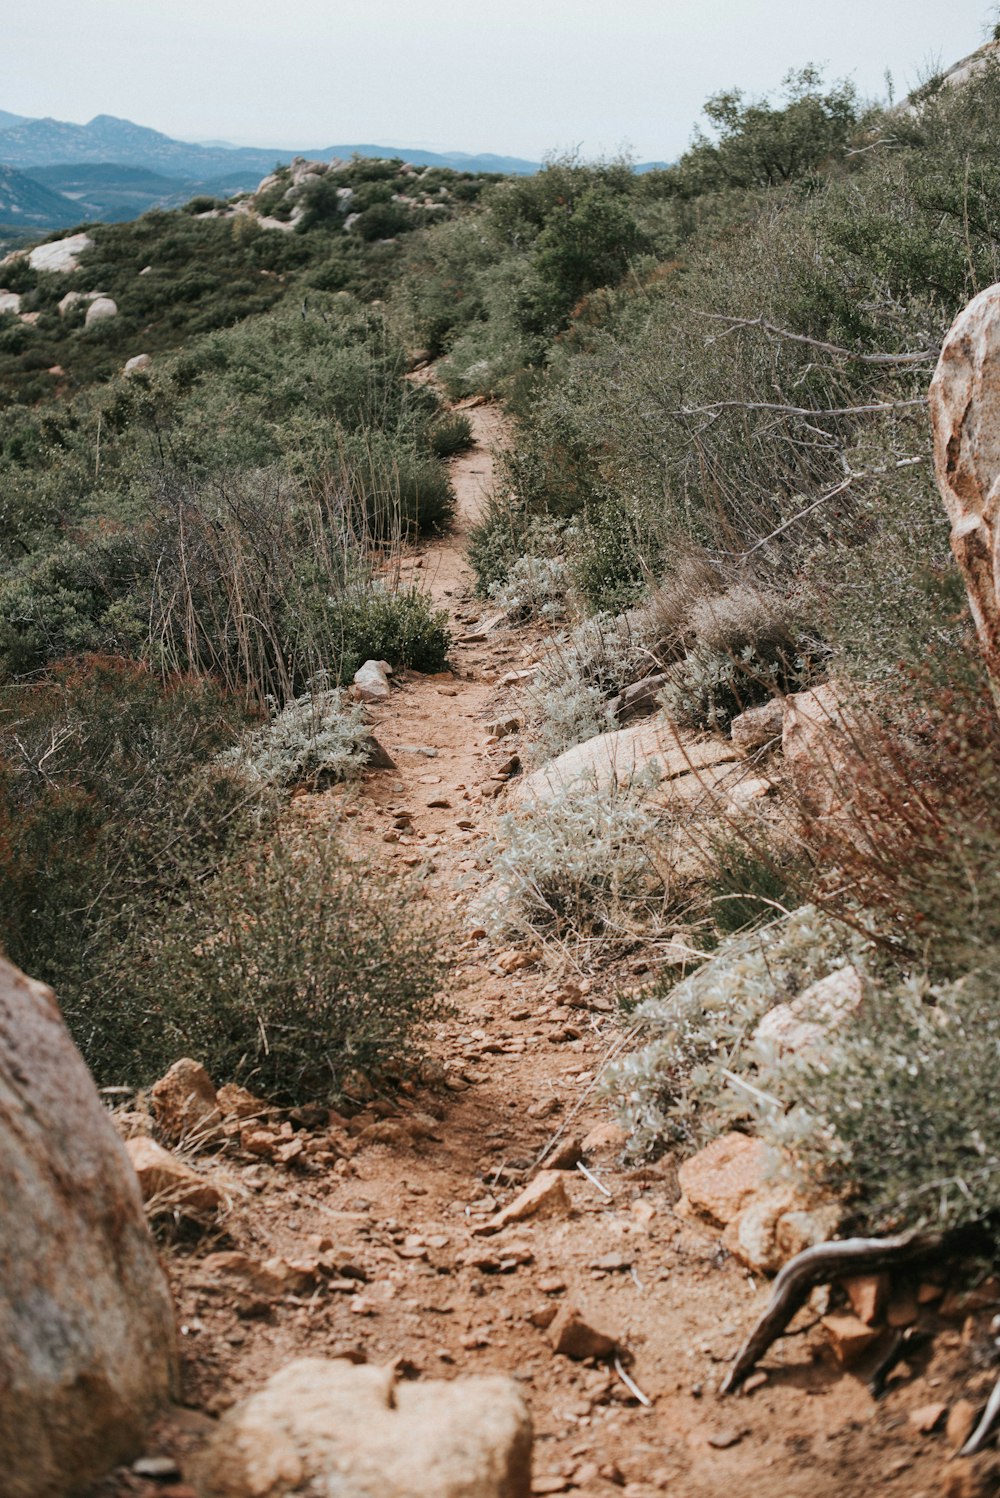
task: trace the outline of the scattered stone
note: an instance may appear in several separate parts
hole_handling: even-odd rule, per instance
[[[21,295],[5,290],[0,290],[0,316],[5,314],[17,316],[21,310]]]
[[[558,1306],[552,1302],[548,1302],[532,1309],[528,1314],[528,1321],[536,1327],[543,1330],[547,1329],[558,1315]]]
[[[237,1084],[226,1083],[216,1091],[216,1102],[220,1111],[224,1117],[242,1120],[262,1115],[268,1111],[268,1106],[264,1101]]]
[[[616,1349],[617,1339],[612,1335],[595,1327],[579,1306],[568,1301],[560,1309],[550,1328],[550,1337],[554,1350],[558,1353],[577,1360],[610,1356]]]
[[[659,695],[670,679],[663,673],[648,677],[627,687],[608,703],[607,710],[609,718],[620,724],[625,724],[635,719],[647,716],[659,709]]]
[[[942,1422],[947,1410],[947,1404],[935,1402],[915,1408],[908,1413],[908,1420],[911,1426],[921,1434],[929,1434]]]
[[[542,1162],[545,1169],[561,1171],[572,1170],[583,1157],[584,1151],[582,1143],[579,1138],[569,1136],[555,1144],[552,1150]]]
[[[565,1173],[559,1170],[548,1169],[539,1171],[527,1187],[493,1217],[486,1222],[475,1226],[472,1231],[477,1234],[492,1234],[499,1231],[511,1223],[541,1215],[548,1216],[569,1213],[571,1206],[565,1184]]]
[[[167,1481],[181,1476],[181,1471],[176,1461],[172,1457],[157,1456],[155,1457],[143,1457],[133,1462],[131,1470],[137,1476],[156,1481]]]
[[[826,683],[810,691],[791,695],[786,698],[782,737],[782,748],[786,763],[804,807],[815,816],[831,816],[842,809],[854,777],[855,747],[861,731],[834,684]]]
[[[106,296],[101,296],[93,299],[89,304],[85,318],[85,327],[92,327],[95,323],[116,317],[118,313],[118,306],[114,299]]]
[[[597,1124],[582,1140],[582,1149],[585,1155],[598,1153],[604,1150],[619,1152],[623,1149],[627,1141],[627,1133],[616,1123],[610,1120]]]
[[[820,1322],[827,1334],[836,1357],[842,1365],[848,1366],[859,1359],[871,1346],[879,1335],[878,1331],[872,1328],[855,1316],[850,1314],[825,1315]]]
[[[759,1023],[753,1037],[756,1045],[773,1047],[780,1053],[798,1054],[814,1048],[858,1013],[863,1003],[866,984],[855,966],[848,965],[833,972],[810,986],[794,1000],[774,1006]]]
[[[520,804],[546,805],[561,796],[569,786],[579,783],[586,789],[604,793],[616,785],[623,786],[656,763],[663,778],[667,780],[738,760],[742,752],[730,742],[719,739],[699,739],[678,729],[665,718],[658,717],[628,728],[596,736],[566,751],[526,777],[518,784],[517,799]]]
[[[976,1423],[979,1412],[977,1406],[967,1399],[960,1398],[952,1407],[948,1415],[945,1429],[948,1442],[956,1450],[960,1450],[970,1435]]]
[[[776,1228],[776,1240],[783,1262],[808,1248],[835,1237],[842,1219],[842,1210],[836,1203],[827,1203],[807,1209],[793,1209],[783,1214],[778,1221]]]
[[[784,699],[772,698],[767,702],[747,710],[733,719],[730,726],[732,741],[744,750],[755,749],[781,739],[784,716]]]
[[[175,1215],[197,1219],[217,1212],[223,1205],[223,1195],[210,1181],[147,1136],[137,1136],[126,1141],[125,1146],[137,1178],[142,1198],[150,1215]]]
[[[393,1367],[356,1366],[348,1362],[308,1358],[295,1361],[270,1379],[260,1391],[225,1414],[196,1465],[196,1482],[204,1498],[290,1498],[307,1490],[351,1498],[497,1498],[528,1498],[531,1487],[532,1422],[514,1380],[501,1376],[394,1382]]]
[[[356,672],[354,678],[354,695],[361,701],[375,703],[388,701],[391,691],[388,678],[393,668],[385,661],[367,660]]]
[[[522,719],[516,715],[512,714],[488,721],[485,726],[487,733],[498,739],[517,732],[522,726]]]
[[[153,1086],[150,1093],[150,1107],[160,1135],[171,1144],[200,1145],[216,1143],[222,1138],[222,1117],[215,1088],[205,1068],[192,1058],[180,1058]]]
[[[890,1276],[885,1272],[851,1277],[842,1282],[855,1315],[869,1326],[873,1325],[879,1321],[889,1295],[891,1284]]]
[[[0,1264],[3,1268],[0,1284],[0,1482],[5,1498],[62,1498],[142,1453],[147,1422],[174,1390],[176,1371],[172,1305],[128,1159],[84,1062],[70,1039],[51,991],[0,961]]]
[[[315,1281],[320,1267],[319,1256],[310,1261],[293,1264],[279,1256],[258,1262],[242,1252],[228,1251],[208,1255],[202,1262],[201,1272],[208,1281],[222,1279],[233,1282],[265,1299],[274,1299],[286,1294],[302,1291]]]
[[[678,1180],[689,1208],[707,1217],[718,1226],[723,1227],[734,1221],[761,1185],[767,1152],[763,1142],[740,1133],[732,1132],[714,1141],[682,1164],[678,1172]]]
[[[716,1449],[724,1450],[736,1445],[743,1440],[747,1433],[746,1429],[727,1429],[722,1431],[713,1432],[708,1435],[707,1440],[708,1445]]]
[[[126,361],[123,372],[126,377],[145,372],[152,368],[153,361],[150,355],[141,352]]]
[[[394,770],[398,768],[395,762],[380,742],[373,734],[368,734],[363,742],[363,746],[365,754],[365,763],[368,768],[377,769]]]

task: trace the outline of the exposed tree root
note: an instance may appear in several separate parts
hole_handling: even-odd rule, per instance
[[[994,1386],[982,1415],[976,1427],[958,1453],[961,1458],[971,1456],[981,1451],[995,1431],[1000,1419],[1000,1377]]]
[[[908,1233],[889,1238],[857,1238],[825,1242],[802,1252],[788,1262],[776,1278],[770,1303],[742,1346],[721,1388],[723,1395],[736,1391],[770,1347],[782,1334],[813,1288],[849,1275],[877,1271],[917,1259],[939,1251],[945,1240],[944,1234]],[[997,1404],[1000,1413],[1000,1397],[998,1393]]]

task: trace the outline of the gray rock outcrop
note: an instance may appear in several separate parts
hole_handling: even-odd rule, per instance
[[[308,1358],[291,1363],[253,1395],[224,1415],[194,1473],[203,1498],[282,1498],[310,1494],[342,1498],[529,1498],[532,1434],[530,1416],[514,1381],[502,1375],[395,1384],[392,1367],[355,1366],[351,1362]]]
[[[61,1498],[140,1451],[147,1421],[170,1394],[176,1371],[171,1300],[146,1223],[134,1173],[92,1080],[63,1023],[51,991],[0,960],[0,1489],[6,1498]]]
[[[100,321],[116,317],[119,309],[113,298],[105,296],[98,296],[93,299],[88,307],[85,319],[85,326],[90,327]]]

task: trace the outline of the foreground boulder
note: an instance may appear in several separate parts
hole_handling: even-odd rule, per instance
[[[134,1174],[85,1065],[67,1033],[51,992],[0,960],[0,1489],[6,1498],[60,1498],[139,1452],[149,1418],[171,1393],[176,1370],[171,1300],[145,1220]]]
[[[195,1477],[203,1498],[283,1498],[314,1493],[345,1498],[529,1498],[532,1434],[529,1414],[514,1381],[502,1376],[462,1378],[456,1380],[394,1383],[393,1369],[312,1358],[295,1361],[223,1417],[199,1462]]]
[[[928,395],[933,428],[937,482],[951,523],[951,546],[963,578],[996,700],[1000,700],[1000,565],[998,554],[997,488],[1000,477],[1000,285],[993,285],[975,297],[956,320],[945,340]]]
[[[718,739],[707,739],[684,733],[663,716],[630,727],[596,736],[566,751],[526,777],[517,788],[517,800],[523,804],[545,805],[557,800],[568,787],[575,785],[601,793],[611,792],[616,786],[626,786],[645,771],[655,768],[664,781],[671,781],[741,759],[741,751],[731,743]]]

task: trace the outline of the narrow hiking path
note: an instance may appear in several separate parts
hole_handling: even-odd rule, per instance
[[[531,949],[494,947],[477,921],[475,901],[487,871],[479,866],[511,760],[510,739],[490,741],[485,724],[517,700],[516,674],[545,646],[535,630],[483,630],[464,544],[492,481],[491,446],[503,437],[503,417],[493,405],[466,404],[477,443],[450,465],[459,507],[453,531],[408,556],[402,575],[423,584],[450,614],[456,639],[449,671],[433,677],[404,672],[388,704],[372,711],[372,728],[397,768],[369,772],[357,784],[295,799],[292,813],[305,827],[337,824],[349,841],[382,867],[421,875],[421,895],[454,931],[449,990],[455,1012],[434,1033],[434,1076],[390,1099],[372,1096],[338,1118],[288,1120],[255,1148],[205,1164],[234,1202],[221,1236],[174,1244],[167,1257],[182,1329],[185,1400],[194,1413],[162,1432],[165,1447],[182,1455],[201,1438],[204,1414],[216,1415],[297,1356],[337,1356],[398,1365],[404,1376],[432,1378],[500,1371],[520,1379],[535,1420],[535,1492],[697,1498],[752,1492],[762,1498],[940,1491],[940,1460],[906,1424],[905,1410],[932,1399],[933,1365],[881,1404],[833,1364],[825,1339],[808,1328],[771,1352],[767,1378],[747,1397],[720,1401],[715,1392],[765,1289],[721,1248],[718,1233],[675,1212],[678,1190],[671,1162],[631,1170],[619,1164],[619,1138],[597,1099],[594,1082],[619,1032],[612,994],[546,966]],[[592,1328],[613,1338],[648,1407],[638,1401],[607,1357],[576,1360],[554,1350],[552,1336],[572,1303]],[[543,1150],[555,1140],[560,1176],[541,1212],[491,1234],[477,1232],[525,1186]],[[136,1481],[128,1492],[165,1493]]]

